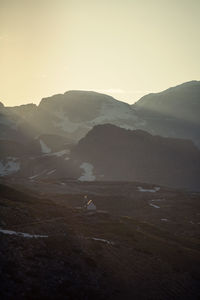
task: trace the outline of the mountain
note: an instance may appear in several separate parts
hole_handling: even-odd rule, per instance
[[[193,140],[196,145],[200,147],[200,120],[199,116],[200,102],[200,81],[191,81],[156,94],[150,94],[143,97],[132,106],[126,103],[117,100],[107,95],[89,91],[69,91],[65,93],[52,96],[47,98],[43,98],[38,106],[31,104],[23,105],[16,107],[4,107],[2,102],[0,106],[0,139],[7,139],[24,140],[24,138],[33,138],[40,135],[56,135],[61,136],[76,143],[83,137],[96,125],[110,123],[126,129],[141,129],[153,134],[169,137],[188,139]]]
[[[142,121],[134,113],[130,105],[126,104],[106,95],[93,92],[79,91],[70,91],[63,94],[55,95],[51,97],[42,99],[39,105],[30,104],[13,107],[4,107],[2,103],[0,106],[0,142],[1,146],[0,176],[6,176],[10,174],[20,176],[25,176],[30,178],[51,177],[66,177],[73,178],[78,176],[76,172],[72,171],[75,163],[69,160],[69,153],[74,144],[96,125],[109,122],[125,128],[129,128],[133,129],[142,126]],[[70,174],[68,170],[71,170]]]
[[[174,187],[199,189],[200,163],[200,152],[191,141],[168,138],[164,138],[159,136],[154,136],[146,132],[139,130],[132,131],[123,129],[113,125],[108,124],[94,127],[84,138],[80,140],[78,144],[72,151],[72,158],[78,161],[81,167],[84,171],[82,179],[87,178],[91,180],[138,181],[142,182],[153,183]]]
[[[178,92],[178,87],[171,89],[172,95],[176,89],[176,97],[169,101],[169,94],[164,102],[154,103],[154,97],[131,106],[106,95],[91,92],[73,91],[43,99],[38,106],[31,104],[14,107],[6,107],[0,102],[0,261],[1,299],[148,299],[169,299],[197,299],[199,295],[200,262],[199,244],[200,162],[200,152],[192,140],[198,145],[198,88],[190,103],[197,103],[189,108],[189,96],[182,100],[192,86],[199,83],[187,83],[184,92]],[[83,207],[87,198],[93,200],[97,208],[93,213]],[[148,108],[151,102],[153,107]],[[162,136],[175,136],[180,138]]]
[[[199,81],[182,84],[158,94],[151,94],[144,97],[132,106],[106,95],[89,91],[69,91],[65,93],[42,99],[39,105],[30,104],[13,107],[6,107],[0,102],[0,176],[18,176],[31,179],[58,178],[89,180],[133,180],[138,179],[131,167],[132,163],[137,171],[139,180],[143,181],[167,184],[174,186],[196,187],[198,183],[194,183],[194,178],[198,172],[194,166],[194,161],[197,161],[197,170],[199,165],[196,156],[197,150],[189,141],[165,140],[155,135],[192,140],[196,145],[200,146],[200,127],[198,115],[199,109]],[[104,134],[113,151],[113,155],[105,168],[96,170],[97,174],[94,177],[92,168],[84,156],[84,151],[79,153],[81,159],[70,154],[73,149],[79,149],[82,142],[75,146],[89,132],[97,125],[109,123],[119,127],[119,135],[114,132],[115,142],[112,136],[113,132],[105,130]],[[179,176],[178,171],[172,174],[177,178],[174,180],[170,179],[170,166],[176,166],[175,156],[179,162],[178,170],[186,173],[186,165],[188,164],[191,175],[189,179],[183,174]],[[105,141],[95,134],[94,141],[87,153],[93,151],[94,157],[101,151],[96,148],[95,142],[101,150]],[[143,136],[143,144],[137,141],[135,145],[146,148],[141,151],[136,148],[132,149],[133,141],[137,135]],[[130,154],[129,148],[137,152],[138,162],[134,161]],[[155,157],[157,143],[160,150],[162,144],[162,156],[159,152],[156,157],[164,162],[158,162]],[[175,144],[180,146],[180,152],[184,154],[185,159],[180,160]],[[103,149],[100,164],[107,160]],[[139,167],[143,159],[146,163],[149,158],[147,166]],[[133,134],[128,131],[120,130],[120,128],[135,130]],[[160,179],[160,174],[168,174],[165,179]],[[147,157],[141,154],[148,149]],[[85,141],[92,142],[88,139],[90,132]],[[127,150],[121,146],[125,143]],[[123,154],[119,155],[119,147]],[[122,163],[127,155],[126,163]],[[117,169],[117,165],[120,165],[121,170]],[[96,158],[93,162],[96,168]],[[172,155],[172,160],[167,159]],[[110,144],[111,140],[115,148]],[[169,165],[163,163],[169,161]],[[125,138],[127,131],[129,135]],[[166,166],[166,172],[163,171]],[[180,179],[185,176],[184,180]],[[136,131],[140,129],[144,131]],[[145,133],[144,130],[150,134]]]
[[[143,97],[137,102],[131,106],[137,111],[137,115],[146,122],[145,130],[146,130],[153,134],[158,134],[164,136],[172,137],[189,139],[193,140],[198,147],[200,147],[200,117],[199,113],[200,109],[200,81],[190,81],[174,87],[168,89],[162,92],[158,93],[154,93],[147,95]]]
[[[16,107],[8,107],[0,106],[0,125],[4,127],[2,131],[7,131],[7,140],[9,134],[13,140],[13,136],[27,133],[28,136],[33,137],[43,134],[52,134],[62,136],[75,142],[76,142],[81,138],[94,126],[98,124],[111,123],[121,127],[135,129],[142,126],[144,122],[137,117],[130,105],[103,94],[87,91],[69,91],[65,93],[52,96],[53,97],[43,98],[38,106],[31,104],[23,105]],[[0,134],[0,138],[3,138]]]
[[[139,128],[143,125],[144,122],[138,118],[131,106],[126,103],[117,100],[109,96],[95,92],[83,91],[69,91],[65,93],[52,96],[53,97],[43,98],[38,106],[34,104],[30,104],[13,107],[4,107],[2,103],[0,106],[0,139],[23,141],[27,138],[32,139],[40,135],[57,135],[66,139],[66,141],[76,142],[81,138],[94,126],[98,124],[111,123],[124,128],[134,129]]]
[[[69,91],[64,94],[57,95],[47,98],[42,99],[38,108],[39,112],[52,117],[48,119],[46,126],[47,126],[46,131],[53,127],[55,132],[61,134],[66,135],[71,138],[78,140],[82,137],[94,126],[98,124],[111,123],[124,128],[135,129],[142,126],[143,122],[134,113],[130,105],[115,99],[110,96],[90,91]]]

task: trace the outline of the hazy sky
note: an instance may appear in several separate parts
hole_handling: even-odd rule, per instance
[[[152,92],[156,92],[186,81],[195,80],[200,80],[200,0],[0,0],[0,100],[6,105],[17,105],[30,102],[39,103],[41,98],[72,89],[93,90],[103,92],[125,101],[132,103],[143,95]]]

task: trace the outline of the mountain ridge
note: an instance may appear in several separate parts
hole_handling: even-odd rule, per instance
[[[139,130],[134,131],[128,130],[109,124],[95,126],[84,138],[80,140],[77,146],[73,149],[72,154],[73,159],[81,161],[79,163],[88,162],[93,168],[93,172],[97,180],[118,180],[137,181],[161,184],[167,186],[184,188],[200,188],[198,178],[200,175],[200,152],[196,146],[190,141],[154,136],[146,132]]]

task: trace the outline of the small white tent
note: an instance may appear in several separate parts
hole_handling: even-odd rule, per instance
[[[96,207],[92,200],[89,200],[87,204],[86,205],[86,209],[90,211],[95,211],[96,209]]]

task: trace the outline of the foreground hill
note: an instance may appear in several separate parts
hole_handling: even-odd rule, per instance
[[[82,139],[74,149],[72,153],[73,159],[78,160],[87,173],[90,177],[94,176],[94,179],[99,180],[137,181],[160,184],[174,187],[191,188],[195,189],[199,188],[200,164],[200,152],[191,141],[167,138],[163,138],[159,136],[153,136],[146,132],[139,130],[133,131],[120,128],[113,125],[108,124],[96,126],[88,133],[86,137]]]
[[[135,299],[153,299],[198,299],[200,294],[199,285],[200,276],[199,269],[199,242],[197,237],[190,238],[188,234],[181,237],[174,235],[174,231],[167,231],[163,228],[128,217],[117,216],[101,211],[91,215],[79,209],[67,207],[64,201],[53,201],[31,195],[0,184],[0,203],[1,207],[0,214],[0,261],[1,269],[0,273],[1,287],[0,293],[1,299]],[[66,195],[67,200],[73,200],[73,196]],[[120,185],[116,182],[116,187]]]
[[[132,106],[137,112],[139,117],[143,119],[146,123],[146,130],[154,134],[158,134],[164,136],[174,137],[179,138],[183,138],[192,139],[200,148],[200,118],[199,114],[200,108],[200,81],[190,81],[182,84],[168,89],[162,92],[158,93],[154,93],[147,95],[143,97],[137,102]]]

